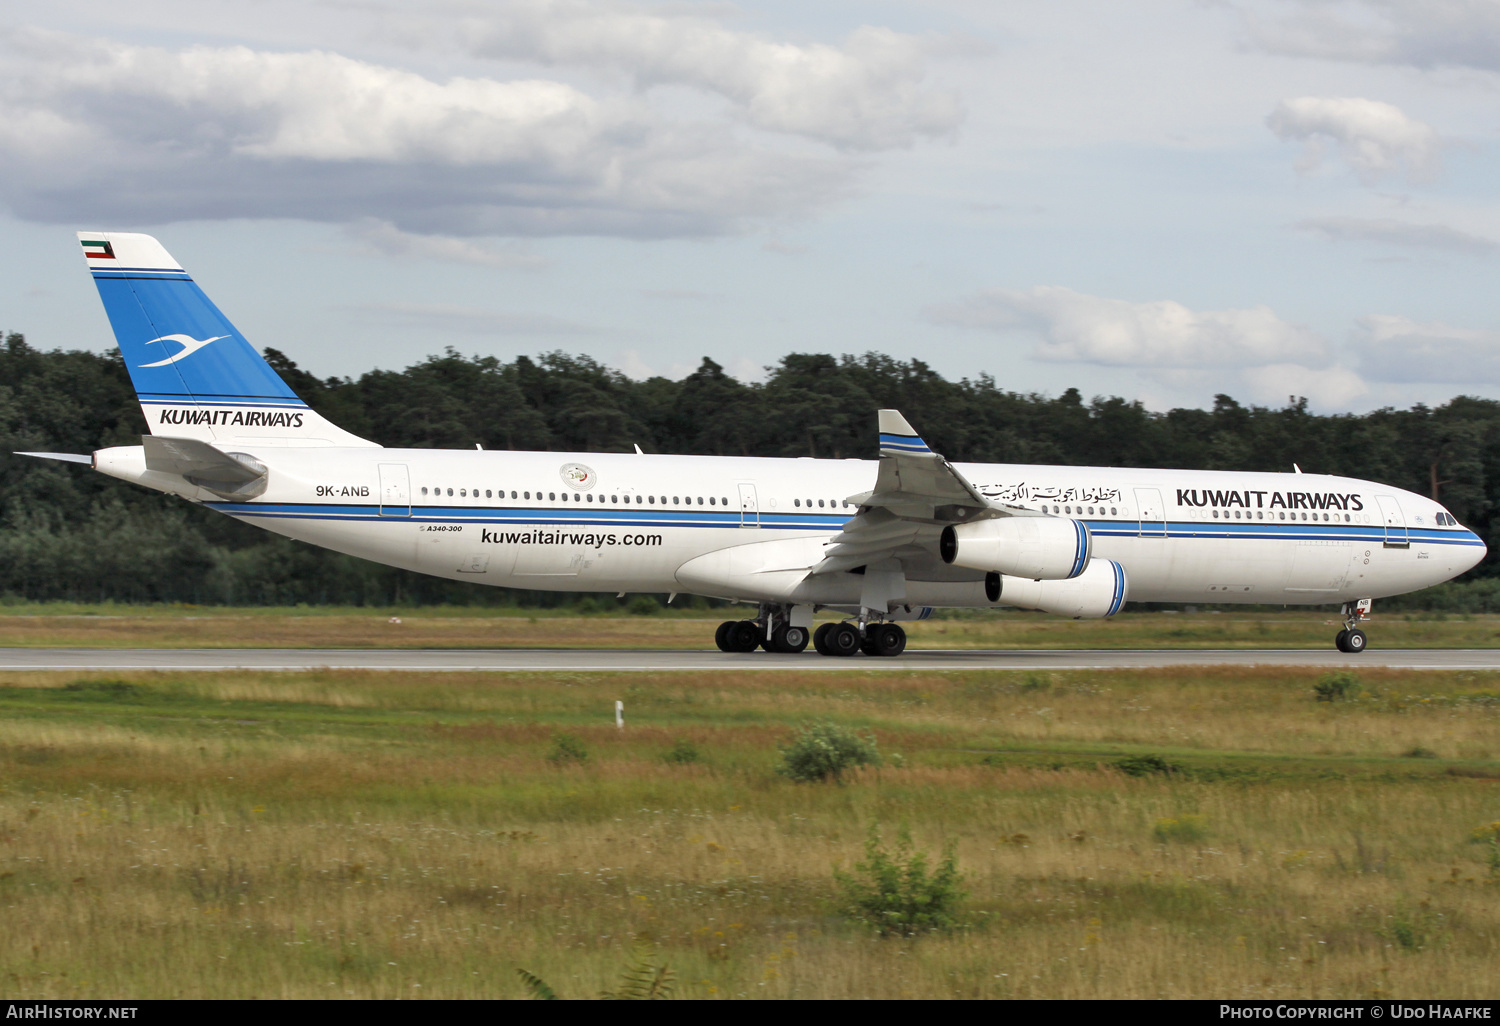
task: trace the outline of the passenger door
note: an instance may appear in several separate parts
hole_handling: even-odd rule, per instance
[[[740,527],[759,527],[759,510],[756,489],[753,483],[742,482],[738,486],[741,516]]]
[[[1138,508],[1139,530],[1140,536],[1144,538],[1164,538],[1166,534],[1163,503],[1160,491],[1154,488],[1135,488],[1134,493]]]
[[[1380,508],[1385,529],[1384,547],[1409,548],[1409,538],[1403,511],[1396,497],[1387,495],[1376,495],[1377,501]]]
[[[385,517],[411,517],[411,492],[408,468],[405,464],[383,464],[378,465],[380,490],[379,515]]]

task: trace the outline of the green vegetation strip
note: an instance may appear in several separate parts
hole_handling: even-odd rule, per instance
[[[1180,668],[1137,672],[800,674],[414,674],[410,673],[0,675],[0,968],[14,997],[520,997],[540,994],[531,979],[566,998],[656,989],[692,997],[1494,997],[1500,920],[1500,673],[1371,671],[1341,679],[1298,670]],[[614,727],[614,701],[625,702],[627,728]]]

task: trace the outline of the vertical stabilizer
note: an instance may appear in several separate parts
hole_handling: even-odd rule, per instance
[[[373,446],[370,442],[345,432],[309,408],[245,339],[154,237],[142,234],[109,232],[78,232],[79,239],[152,434],[195,439],[222,444]]]

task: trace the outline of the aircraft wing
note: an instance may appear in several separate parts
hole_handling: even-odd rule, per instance
[[[872,491],[848,497],[860,510],[825,549],[824,557],[811,573],[816,574],[841,572],[884,560],[919,559],[927,563],[937,559],[937,543],[943,526],[988,517],[1042,515],[1035,511],[993,503],[978,492],[972,484],[941,455],[934,453],[897,410],[880,410],[879,415],[880,453],[876,484]]]

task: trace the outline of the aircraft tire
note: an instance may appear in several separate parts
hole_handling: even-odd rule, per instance
[[[835,654],[827,647],[827,636],[835,625],[831,623],[824,623],[817,628],[813,635],[812,642],[816,652],[824,656],[830,656]]]
[[[856,627],[847,623],[834,624],[826,637],[825,643],[831,655],[843,657],[851,656],[860,650],[861,644],[860,633]]]
[[[1346,646],[1346,651],[1352,654],[1359,654],[1364,652],[1368,643],[1366,635],[1362,630],[1356,628],[1350,630],[1345,642]]]
[[[805,650],[809,641],[809,631],[805,628],[796,626],[784,625],[774,631],[772,641],[772,650],[783,654],[798,654]]]
[[[1350,651],[1347,645],[1348,629],[1342,629],[1335,635],[1335,646],[1338,651],[1346,653]]]
[[[720,651],[727,652],[732,651],[728,640],[730,632],[736,622],[732,621],[724,621],[717,628],[715,634],[715,641],[716,645]]]
[[[755,621],[735,621],[727,637],[731,651],[748,653],[753,652],[758,646],[761,639],[761,631]]]
[[[875,637],[878,629],[876,626],[867,626],[865,631],[861,639],[860,649],[866,656],[877,657],[879,653],[876,643]]]
[[[881,657],[895,657],[901,655],[906,646],[907,638],[904,629],[893,623],[882,624],[867,632],[867,638],[873,638],[873,655]]]

